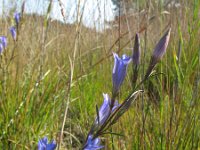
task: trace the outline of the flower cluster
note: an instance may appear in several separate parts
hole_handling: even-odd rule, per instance
[[[88,134],[84,145],[82,149],[87,150],[96,150],[101,149],[104,147],[100,142],[100,136],[106,133],[106,130],[118,121],[119,118],[129,109],[131,105],[140,93],[144,91],[140,90],[135,91],[135,89],[130,93],[124,101],[123,101],[120,105],[116,99],[118,96],[120,89],[121,86],[126,76],[128,64],[132,61],[133,63],[133,80],[132,84],[136,85],[138,70],[139,70],[140,58],[140,43],[139,36],[140,35],[136,34],[135,41],[135,45],[133,51],[132,57],[129,57],[123,54],[121,58],[115,53],[113,53],[114,59],[114,65],[112,73],[112,97],[110,98],[108,94],[103,94],[104,101],[100,108],[96,107],[97,114],[93,124]],[[146,74],[144,78],[138,85],[139,85],[148,79],[154,67],[163,56],[166,51],[167,46],[169,41],[170,32],[170,28],[166,33],[161,39],[156,46],[154,51],[148,68]],[[56,144],[54,140],[50,143],[49,144],[47,139],[46,137],[40,140],[39,139],[38,148],[40,150],[53,150],[56,148]]]
[[[17,32],[16,28],[18,28],[21,16],[20,13],[16,12],[14,14],[15,25],[10,27],[10,32],[12,37],[15,42],[17,38]],[[0,36],[0,53],[1,55],[3,51],[7,46],[7,40],[6,36]]]
[[[94,122],[90,130],[86,139],[86,141],[82,149],[87,150],[95,150],[102,149],[103,147],[100,143],[100,139],[99,137],[104,134],[106,134],[106,130],[110,127],[129,109],[131,105],[140,93],[144,91],[140,90],[135,91],[137,87],[142,83],[147,80],[156,64],[159,62],[165,53],[169,40],[170,35],[170,31],[171,29],[170,28],[160,40],[156,46],[154,51],[148,68],[143,80],[138,84],[138,86],[135,86],[137,81],[138,74],[140,61],[140,43],[139,34],[136,34],[135,41],[135,45],[133,51],[132,57],[129,57],[123,54],[121,58],[115,53],[113,53],[114,59],[114,65],[112,73],[112,97],[110,98],[108,94],[103,94],[104,99],[103,103],[100,108],[100,110],[97,106],[96,109],[97,114]],[[133,68],[132,80],[133,90],[121,104],[120,105],[116,99],[117,98],[120,91],[120,88],[125,78],[127,73],[127,69],[128,65],[132,60]]]
[[[15,25],[11,26],[10,28],[10,32],[14,41],[18,40],[17,39],[17,30],[18,30],[21,17],[21,14],[17,12],[15,12],[14,15]]]
[[[89,133],[85,144],[83,148],[85,150],[94,150],[103,148],[104,147],[100,145],[100,138],[99,140],[98,136],[104,133],[106,127],[109,127],[111,124],[108,123],[113,123],[112,120],[116,114],[116,112],[119,112],[120,108],[122,105],[119,104],[117,100],[115,100],[118,95],[120,88],[125,78],[127,70],[128,65],[131,61],[131,57],[124,55],[123,54],[121,58],[115,53],[113,53],[114,59],[114,65],[112,73],[112,81],[113,85],[112,92],[112,98],[110,98],[108,94],[103,94],[104,100],[104,101],[99,110],[97,109],[97,115],[92,127]]]

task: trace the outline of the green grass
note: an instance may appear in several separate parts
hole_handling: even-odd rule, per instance
[[[45,136],[60,143],[60,136],[66,105],[69,105],[64,128],[63,137],[61,145],[61,149],[79,149],[83,144],[89,130],[95,117],[96,109],[96,105],[100,107],[103,101],[102,93],[107,93],[111,96],[113,58],[107,56],[113,51],[117,51],[118,47],[118,42],[110,49],[118,37],[118,30],[114,28],[100,32],[85,27],[81,24],[65,25],[59,22],[48,22],[47,19],[36,15],[25,15],[20,25],[18,38],[17,42],[13,42],[8,30],[12,23],[12,18],[0,19],[1,35],[6,35],[9,41],[8,46],[2,54],[0,58],[0,149],[36,149],[38,140]],[[200,79],[200,41],[199,37],[200,33],[200,2],[197,0],[189,2],[183,0],[180,2],[182,7],[178,9],[169,9],[165,8],[159,9],[160,4],[152,3],[153,9],[149,9],[149,17],[157,15],[155,19],[150,23],[146,31],[148,36],[145,41],[145,31],[140,33],[142,54],[141,60],[139,81],[143,79],[143,73],[147,68],[151,54],[156,43],[170,23],[172,32],[167,52],[161,62],[157,65],[155,69],[157,73],[164,73],[152,77],[143,85],[145,93],[139,96],[128,112],[113,126],[112,131],[122,136],[113,135],[113,141],[109,134],[103,137],[102,142],[106,149],[161,149],[199,149],[200,133],[199,111],[200,89],[199,85]],[[118,100],[122,102],[131,90],[131,65],[129,65],[128,75],[122,87]],[[130,18],[129,23],[132,35],[147,22],[147,18],[141,14],[137,23],[132,20],[135,18]],[[128,49],[134,44],[128,35],[124,35],[120,41],[121,47],[129,41],[133,43],[126,45],[120,53],[121,54],[125,53],[131,56],[131,50]],[[121,30],[121,34],[128,32],[127,21],[122,21]],[[162,16],[160,11],[166,10],[170,12],[170,15]],[[70,74],[73,70],[73,78],[69,87]],[[146,6],[143,3],[138,6],[146,10]],[[105,58],[101,62],[94,66],[101,58]],[[70,64],[70,59],[74,65],[74,71]],[[179,58],[178,55],[179,49],[181,53]],[[10,59],[12,56],[14,50],[14,58]],[[76,54],[74,58],[74,50],[76,50]]]

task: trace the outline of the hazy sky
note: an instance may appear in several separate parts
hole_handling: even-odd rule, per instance
[[[112,0],[80,0],[80,4],[82,9],[85,3],[85,7],[83,15],[83,22],[86,26],[93,27],[101,28],[104,23],[105,20],[108,21],[113,19],[114,17],[113,7],[114,7],[111,1]],[[33,13],[44,14],[46,13],[49,0],[26,0],[26,4],[25,11],[27,13]],[[68,23],[72,23],[75,21],[77,12],[77,4],[79,0],[61,0],[65,13],[67,20]],[[22,3],[22,0],[0,0],[0,14],[8,14],[8,10],[15,8],[19,10],[20,7]],[[57,19],[63,21],[63,18],[61,14],[59,4],[57,0],[53,0],[53,8],[51,14],[51,18],[53,19]]]

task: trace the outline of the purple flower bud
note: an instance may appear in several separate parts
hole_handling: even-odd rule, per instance
[[[10,31],[14,41],[16,41],[17,35],[16,28],[14,26],[10,28]]]
[[[140,43],[139,34],[137,33],[135,37],[135,42],[133,52],[132,58],[133,62],[133,69],[132,82],[132,86],[134,87],[138,77],[138,73],[140,61]]]
[[[89,135],[87,139],[87,141],[83,149],[86,150],[96,150],[101,149],[105,146],[101,146],[100,143],[100,139],[98,138],[93,139],[93,136],[91,135]]]
[[[14,15],[15,22],[18,27],[19,21],[20,23],[21,14],[17,12],[15,12]]]
[[[154,57],[154,59],[159,60],[162,58],[166,51],[166,47],[167,48],[170,36],[171,27],[164,35],[157,44],[154,50],[152,57]]]
[[[5,48],[7,45],[7,40],[5,36],[0,36],[0,42],[2,45],[4,49],[5,49]]]
[[[38,150],[54,150],[56,147],[56,143],[57,142],[53,141],[50,143],[48,143],[48,141],[47,137],[42,138],[44,139],[39,140],[38,145]]]
[[[170,35],[171,27],[164,35],[157,44],[154,50],[153,54],[151,58],[150,63],[145,76],[145,79],[150,75],[154,67],[161,59],[165,53],[167,48],[170,37]]]
[[[137,33],[135,37],[135,42],[133,52],[132,58],[133,62],[133,65],[134,63],[137,67],[139,65],[140,61],[140,43],[139,34]]]
[[[124,56],[123,54],[121,59],[116,53],[113,53],[114,57],[114,62],[115,60],[114,64],[113,71],[112,79],[113,77],[113,95],[116,96],[119,91],[120,87],[123,82],[126,75],[127,67],[131,60],[131,58],[125,55]]]
[[[102,104],[98,113],[98,115],[95,121],[95,124],[98,125],[103,125],[113,111],[119,106],[118,101],[115,101],[113,108],[112,106],[112,111],[110,107],[111,103],[111,100],[108,94],[103,94],[104,100],[103,104]]]

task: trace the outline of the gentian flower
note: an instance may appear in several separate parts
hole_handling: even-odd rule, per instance
[[[152,55],[149,66],[146,73],[145,78],[145,79],[148,78],[148,77],[151,73],[154,67],[161,59],[165,53],[167,48],[170,37],[170,35],[171,27],[164,35],[157,44]]]
[[[113,53],[114,57],[114,63],[112,79],[113,81],[113,95],[114,99],[115,97],[118,93],[121,85],[123,82],[126,75],[127,67],[131,60],[131,58],[125,55],[124,56],[123,54],[121,59],[116,53]]]
[[[95,122],[96,125],[103,125],[108,118],[112,112],[114,112],[115,109],[119,106],[118,101],[115,101],[113,108],[112,106],[112,111],[110,107],[111,103],[111,100],[108,95],[109,94],[103,94],[104,100],[103,104],[101,106],[96,119]]]
[[[56,143],[57,142],[53,141],[50,143],[48,143],[48,141],[47,137],[42,138],[44,139],[39,140],[38,145],[38,150],[54,150],[56,147]]]
[[[15,22],[18,27],[20,21],[21,15],[20,13],[16,12],[15,11],[14,16]]]
[[[10,29],[10,31],[14,41],[16,41],[17,35],[16,29],[13,25]]]
[[[4,49],[5,49],[5,48],[7,45],[7,40],[5,36],[0,36],[0,42],[2,45]]]
[[[100,139],[98,138],[93,139],[92,135],[89,135],[87,139],[87,141],[83,149],[86,150],[96,150],[101,149],[105,146],[101,146],[100,143]]]

